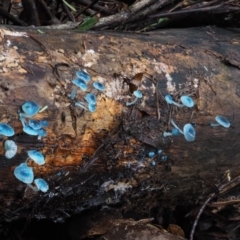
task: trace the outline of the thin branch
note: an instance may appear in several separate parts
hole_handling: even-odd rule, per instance
[[[95,25],[95,28],[101,28],[108,25],[116,24],[122,22],[120,23],[127,21],[130,17],[134,17],[134,14],[138,13],[142,8],[147,9],[151,7],[145,7],[154,2],[150,0],[149,1],[143,0],[133,4],[130,8],[124,11],[118,13],[114,15],[109,16],[104,18],[101,18],[99,22]],[[168,2],[172,2],[169,0],[159,0],[157,3],[158,8],[162,6]],[[142,14],[145,14],[145,11],[143,10],[144,13]],[[141,14],[138,15],[142,16]],[[154,5],[156,5],[155,3]]]
[[[24,22],[15,17],[9,13],[4,9],[1,7],[0,8],[0,15],[10,21],[15,25],[22,26],[26,26],[28,25]]]
[[[62,9],[66,14],[69,20],[73,22],[75,22],[75,19],[73,15],[69,9],[66,5],[67,4],[63,4],[65,3],[61,0],[60,2],[62,7]]]

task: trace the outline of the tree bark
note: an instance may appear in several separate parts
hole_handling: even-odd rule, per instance
[[[11,220],[25,217],[48,218],[57,221],[63,221],[74,214],[96,207],[122,203],[121,208],[125,211],[132,209],[144,215],[161,202],[164,206],[172,207],[180,203],[191,203],[201,197],[207,197],[209,188],[201,179],[201,177],[218,185],[222,176],[228,171],[232,177],[239,175],[239,157],[240,81],[240,52],[238,32],[234,30],[226,30],[215,28],[207,28],[162,30],[154,33],[138,34],[109,33],[44,30],[43,35],[36,30],[11,29],[2,28],[0,32],[1,50],[0,105],[1,122],[8,122],[15,130],[15,136],[8,138],[15,141],[18,146],[17,156],[10,160],[5,159],[3,146],[5,137],[2,142],[0,165],[0,211],[2,220]],[[105,84],[105,91],[97,93],[98,100],[96,112],[92,113],[75,106],[69,95],[74,85],[70,82],[75,76],[75,72],[85,68],[92,77],[92,81],[99,81]],[[29,149],[37,149],[45,155],[46,165],[39,166],[32,162],[28,164],[33,168],[35,177],[43,177],[49,184],[50,188],[47,193],[36,192],[17,180],[13,174],[15,167],[26,160]],[[49,119],[50,125],[46,128],[48,135],[41,140],[23,133],[21,123],[18,118],[18,111],[25,101],[36,101],[41,107],[48,106],[47,110],[36,115],[35,119]],[[196,131],[196,140],[188,143],[183,136],[175,137],[163,137],[163,132],[173,128],[170,123],[171,117],[181,129],[185,123],[194,123]],[[195,107],[190,109],[167,105],[164,99],[165,94],[172,94],[177,102],[182,94],[189,95],[195,100]],[[216,115],[224,115],[231,121],[231,127],[227,129],[220,127],[209,127]],[[138,88],[143,92],[143,98],[133,105],[126,108],[126,102],[134,99],[131,92]],[[163,153],[152,158],[148,158],[148,152],[152,151],[156,152],[161,149]],[[83,100],[85,93],[79,90],[76,99]],[[88,91],[94,91],[90,82]]]

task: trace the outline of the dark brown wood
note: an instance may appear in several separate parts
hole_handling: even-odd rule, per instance
[[[210,186],[199,178],[207,179],[217,185],[226,171],[230,172],[231,177],[239,175],[239,122],[240,116],[239,81],[240,77],[239,62],[239,39],[237,30],[225,30],[214,28],[167,30],[144,34],[128,34],[108,33],[43,30],[45,34],[41,34],[36,30],[11,30],[3,28],[0,31],[1,51],[0,64],[1,68],[0,79],[0,110],[1,122],[7,122],[14,127],[16,134],[12,139],[18,144],[18,154],[10,161],[4,157],[3,140],[0,159],[0,203],[1,220],[10,220],[24,217],[47,218],[57,221],[63,221],[70,216],[95,207],[122,203],[123,211],[135,210],[144,215],[161,203],[165,206],[173,207],[179,203],[190,203],[200,197],[207,198]],[[72,87],[71,81],[78,69],[86,69],[92,76],[92,81],[101,81],[106,85],[106,91],[98,94],[97,110],[94,114],[76,107],[69,97]],[[26,160],[28,149],[36,149],[42,151],[46,158],[46,165],[40,166],[30,162],[36,177],[43,177],[50,184],[50,190],[46,193],[35,192],[17,180],[13,174],[15,167]],[[47,105],[48,109],[34,118],[39,119],[47,118],[51,124],[47,129],[47,136],[40,141],[35,137],[24,134],[18,116],[18,111],[25,101],[34,101],[43,106]],[[193,143],[186,142],[183,136],[175,138],[163,137],[163,132],[171,128],[169,121],[172,117],[181,128],[187,121],[196,124],[197,138]],[[182,94],[191,95],[197,105],[192,109],[171,107],[166,104],[163,96],[172,93],[177,101]],[[218,128],[211,128],[210,124],[216,115],[225,115],[231,122],[230,129]],[[125,107],[126,102],[133,100],[131,92],[136,86],[143,91],[143,99],[133,106]],[[148,157],[148,152],[162,149],[168,161],[161,161],[161,156],[153,159]],[[82,99],[85,95],[79,90],[76,98]],[[151,166],[154,159],[156,166]]]

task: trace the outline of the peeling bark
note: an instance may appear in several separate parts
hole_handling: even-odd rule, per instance
[[[171,207],[180,202],[189,203],[205,195],[209,187],[204,184],[197,175],[217,183],[226,171],[230,171],[232,177],[239,174],[238,163],[239,151],[238,147],[240,110],[239,87],[240,72],[239,67],[239,45],[238,34],[233,31],[213,28],[178,30],[167,30],[145,34],[94,33],[82,33],[71,31],[55,31],[47,30],[43,35],[34,30],[10,30],[2,28],[0,32],[1,49],[0,64],[0,104],[1,122],[8,122],[15,130],[16,134],[10,138],[18,144],[18,154],[10,161],[4,157],[3,140],[0,150],[0,208],[2,220],[10,220],[24,217],[49,218],[55,221],[63,221],[71,215],[99,206],[121,203],[126,212],[129,208],[146,214],[161,202]],[[94,114],[76,107],[69,97],[72,87],[71,81],[78,69],[86,69],[92,77],[92,81],[99,81],[105,84],[106,90],[102,93],[98,92],[97,110]],[[44,194],[34,192],[16,179],[13,175],[14,168],[25,160],[29,149],[37,149],[45,155],[46,164],[42,166],[31,163],[36,177],[43,177],[49,182],[50,190]],[[49,119],[50,125],[47,129],[47,136],[40,141],[35,137],[24,134],[18,116],[18,111],[25,101],[34,101],[43,106],[48,105],[47,110],[36,115],[35,119]],[[196,141],[188,144],[182,136],[175,138],[163,137],[163,132],[172,128],[169,121],[172,117],[181,128],[187,122],[195,123],[197,135]],[[183,93],[192,96],[196,104],[193,109],[179,108],[167,105],[163,97],[168,93],[172,94],[177,101]],[[216,115],[224,115],[232,122],[229,129],[209,127]],[[133,100],[132,91],[138,87],[142,92],[144,98],[131,107],[126,107],[125,102]],[[152,158],[148,158],[148,152],[163,149],[163,155]],[[82,100],[85,93],[78,91],[76,99]],[[161,160],[161,156],[168,156],[166,161]],[[156,161],[156,166],[152,167],[152,161]],[[94,91],[90,84],[89,91]]]

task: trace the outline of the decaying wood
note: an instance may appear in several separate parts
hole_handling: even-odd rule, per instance
[[[2,220],[18,219],[23,217],[48,218],[57,221],[63,221],[71,215],[99,206],[106,206],[122,202],[122,210],[132,209],[144,214],[161,202],[170,207],[182,202],[189,203],[201,197],[206,197],[210,188],[200,177],[217,184],[227,170],[231,177],[239,175],[239,132],[240,106],[239,33],[233,30],[224,30],[213,28],[178,30],[167,30],[140,35],[111,33],[84,33],[69,31],[46,31],[42,35],[36,30],[13,30],[2,28],[0,32],[1,50],[0,63],[1,67],[0,96],[0,104],[1,122],[8,122],[15,130],[16,134],[11,138],[18,144],[18,154],[9,161],[4,157],[3,140],[2,143],[0,161],[0,209]],[[92,81],[99,81],[105,84],[106,90],[98,95],[97,111],[93,114],[76,107],[69,97],[72,87],[71,81],[78,69],[85,69],[92,75]],[[16,179],[13,175],[14,168],[26,160],[28,149],[36,149],[43,152],[46,158],[46,164],[42,166],[31,163],[36,177],[43,177],[50,184],[50,190],[46,193],[34,192]],[[34,101],[43,106],[48,106],[47,110],[36,115],[36,119],[49,119],[50,125],[47,129],[47,136],[41,140],[23,133],[21,123],[18,118],[18,111],[25,101]],[[169,122],[172,117],[181,128],[187,122],[195,123],[197,136],[193,143],[186,142],[182,136],[177,138],[163,137],[163,132],[172,127]],[[183,93],[192,96],[197,105],[192,109],[167,106],[163,96],[170,92],[177,101]],[[231,126],[228,130],[221,127],[212,128],[209,126],[216,115],[225,115],[231,122]],[[132,91],[138,87],[143,93],[143,99],[133,106],[126,107],[125,102],[133,100]],[[148,152],[163,149],[163,156],[167,156],[167,161],[161,161],[161,155],[153,159],[148,157]],[[82,100],[85,93],[78,91],[77,99]],[[156,166],[151,166],[154,159]],[[93,91],[89,83],[89,91]]]

